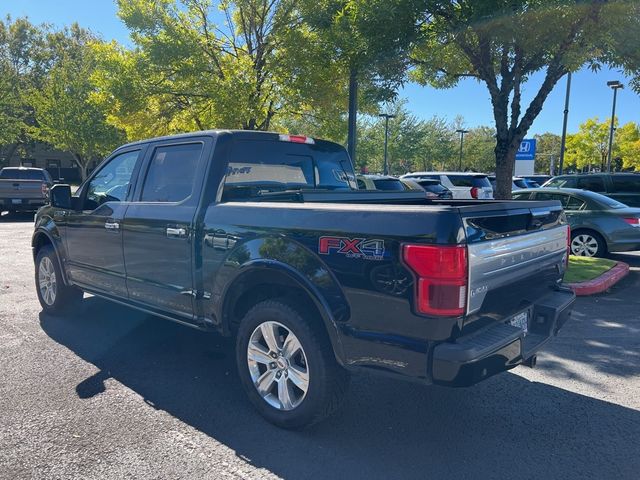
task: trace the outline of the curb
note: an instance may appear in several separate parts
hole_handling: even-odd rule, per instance
[[[624,262],[618,262],[612,268],[593,280],[582,282],[565,284],[572,289],[577,296],[585,296],[603,292],[615,284],[623,278],[629,273],[629,265]]]

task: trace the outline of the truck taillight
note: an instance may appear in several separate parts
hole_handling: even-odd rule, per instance
[[[457,316],[465,314],[467,295],[468,272],[467,251],[466,246],[405,245],[403,245],[403,257],[405,264],[417,275],[416,290],[416,307],[418,312],[429,315],[446,316]]]
[[[279,140],[289,142],[296,143],[311,144],[315,144],[314,138],[309,137],[300,135],[296,135],[280,134],[279,136]]]
[[[634,227],[640,227],[640,218],[635,218],[631,217],[633,218],[623,218],[624,221],[628,224]]]
[[[475,199],[478,199],[479,197],[479,191],[478,187],[472,187],[470,191],[471,197]]]

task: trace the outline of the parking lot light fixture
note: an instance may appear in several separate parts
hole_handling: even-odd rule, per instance
[[[385,126],[384,149],[384,155],[383,174],[388,176],[388,134],[389,118],[394,118],[397,116],[394,114],[389,114],[383,113],[378,115],[378,117],[385,118]]]
[[[610,124],[609,140],[608,144],[607,161],[607,173],[610,173],[611,169],[612,150],[614,130],[614,125],[616,105],[617,90],[625,87],[618,79],[613,81],[608,81],[606,85],[613,90],[613,99],[612,112]]]
[[[462,171],[462,169],[463,147],[464,135],[470,131],[463,129],[457,129],[456,132],[460,134],[460,140],[459,161],[459,171]]]

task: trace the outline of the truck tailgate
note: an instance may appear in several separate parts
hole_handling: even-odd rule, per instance
[[[43,198],[42,187],[43,182],[40,180],[25,180],[3,179],[0,182],[0,198],[11,199],[36,199],[40,200]]]
[[[560,282],[565,268],[567,256],[567,243],[569,232],[561,207],[556,202],[544,204],[537,203],[528,208],[523,208],[523,202],[518,202],[516,209],[506,209],[498,211],[477,211],[466,213],[462,207],[461,212],[467,236],[469,261],[468,310],[469,316],[480,311],[487,314],[491,307],[486,301],[488,296],[494,297],[494,305],[502,297],[516,297],[507,293],[518,288],[527,293],[517,297],[524,298],[542,295]]]

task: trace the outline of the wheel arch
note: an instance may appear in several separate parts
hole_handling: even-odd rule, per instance
[[[221,311],[224,331],[234,334],[237,330],[239,323],[247,312],[256,304],[267,299],[282,299],[287,303],[302,310],[310,312],[312,321],[320,322],[324,327],[333,348],[334,354],[338,362],[342,364],[344,357],[336,320],[331,307],[320,290],[305,277],[287,264],[271,260],[259,259],[244,264],[241,271],[229,285],[224,293]]]
[[[68,286],[70,285],[64,266],[63,260],[58,243],[50,232],[42,228],[38,228],[33,234],[31,243],[34,262],[36,261],[39,251],[46,246],[51,246],[55,253],[60,271],[62,275],[64,284]]]

